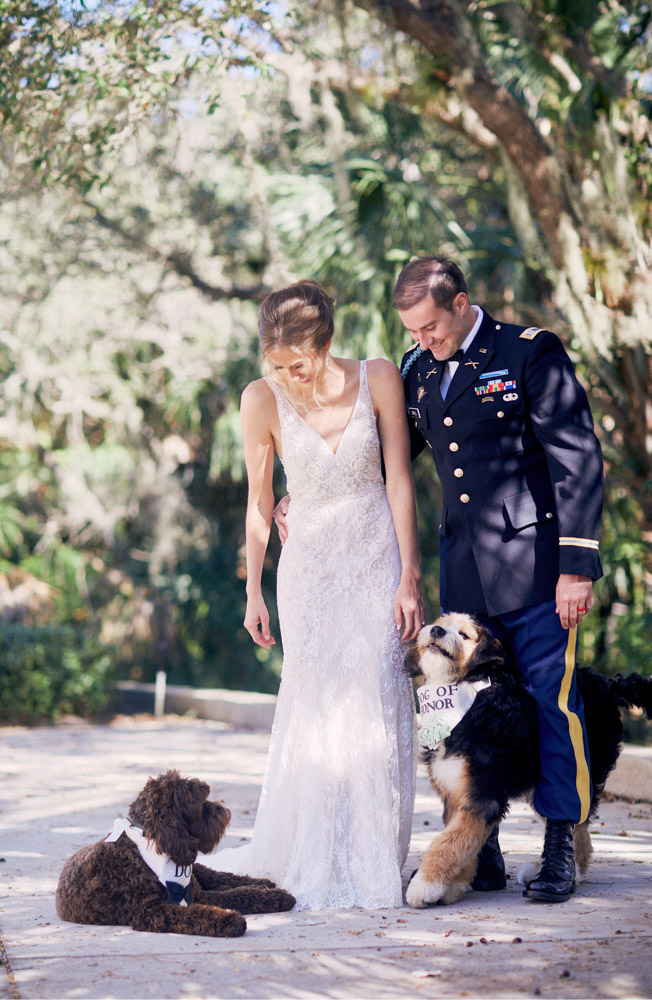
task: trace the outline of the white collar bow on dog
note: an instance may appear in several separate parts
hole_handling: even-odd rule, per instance
[[[419,741],[423,747],[434,749],[442,740],[446,738],[472,705],[478,692],[492,684],[488,679],[475,681],[443,684],[425,684],[417,689],[421,724],[419,731]]]
[[[155,874],[167,891],[169,902],[187,906],[191,899],[190,884],[193,865],[183,867],[176,864],[168,855],[157,852],[153,843],[145,838],[142,829],[131,824],[127,818],[117,818],[114,822],[111,833],[105,838],[106,842],[116,842],[122,834],[126,834],[136,845],[142,858]]]

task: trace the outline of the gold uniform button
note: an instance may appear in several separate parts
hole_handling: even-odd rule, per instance
[[[468,503],[470,500],[469,494],[464,493],[460,495],[460,501],[463,503]]]
[[[452,426],[453,424],[453,419],[448,416],[444,418],[443,422],[445,426]]]
[[[456,478],[460,478],[464,475],[464,471],[460,468],[456,468],[454,471],[454,475]]]
[[[500,330],[501,329],[501,325],[500,324],[496,324],[495,328],[496,330]]]
[[[505,414],[504,415],[504,411],[500,410],[496,414],[498,418],[503,418]]]
[[[453,452],[457,452],[459,448],[459,446],[457,442],[451,442],[449,445],[449,449]]]
[[[547,519],[552,519],[554,516],[555,515],[551,512],[547,512],[545,516],[546,516]]]

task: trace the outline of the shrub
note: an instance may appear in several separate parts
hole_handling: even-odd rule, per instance
[[[27,626],[0,622],[0,720],[12,723],[30,723],[56,718],[63,714],[97,715],[107,707],[110,701],[114,676],[113,656],[111,650],[80,630],[65,626]]]

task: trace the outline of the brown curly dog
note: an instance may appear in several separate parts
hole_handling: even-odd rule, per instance
[[[175,770],[170,770],[149,781],[129,808],[128,820],[116,820],[113,832],[105,839],[79,850],[64,863],[56,894],[57,913],[62,920],[88,924],[127,925],[136,930],[222,937],[235,937],[246,933],[246,922],[241,913],[262,913],[291,910],[295,903],[294,897],[268,880],[217,872],[195,862],[198,853],[210,853],[216,848],[231,818],[230,811],[222,805],[208,800],[209,786],[200,780],[184,778]]]

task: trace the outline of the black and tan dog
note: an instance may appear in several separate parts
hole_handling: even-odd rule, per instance
[[[406,668],[413,677],[422,674],[435,690],[464,682],[492,682],[478,691],[468,711],[435,748],[421,751],[434,788],[443,800],[445,828],[426,850],[420,867],[407,888],[407,902],[414,907],[456,902],[467,890],[475,874],[478,853],[494,827],[507,814],[510,798],[530,798],[540,775],[538,728],[535,703],[524,687],[517,669],[508,659],[501,643],[469,615],[452,613],[423,628],[406,658]],[[590,815],[594,814],[606,780],[619,755],[623,733],[619,706],[640,706],[652,717],[652,679],[636,675],[608,678],[586,668],[578,668],[577,681],[584,705],[593,792]],[[580,875],[586,870],[592,850],[588,822],[575,827],[575,852]]]
[[[294,897],[268,880],[215,871],[195,862],[198,853],[210,853],[216,848],[231,818],[230,811],[220,803],[208,800],[209,785],[197,779],[183,777],[172,769],[149,780],[130,807],[128,820],[118,820],[107,838],[79,850],[64,863],[56,894],[57,913],[62,920],[86,924],[127,925],[137,930],[223,937],[235,937],[246,933],[246,922],[242,913],[264,913],[288,910],[296,904]]]

